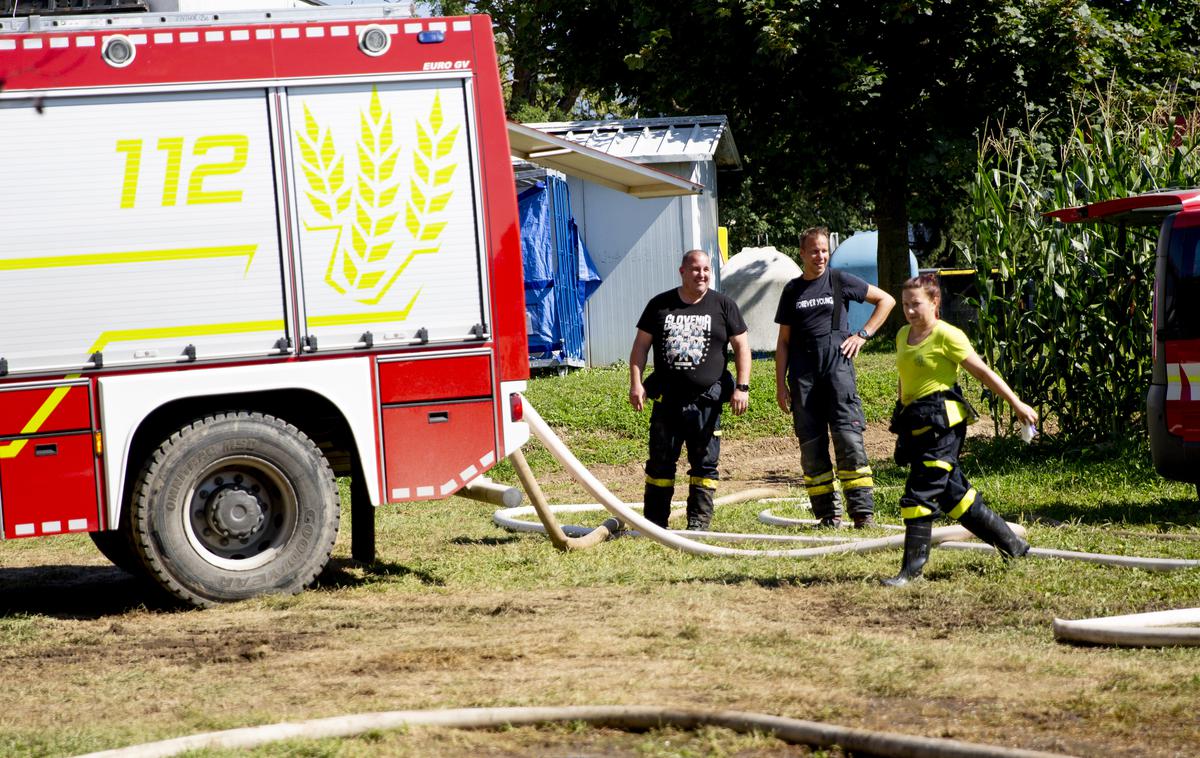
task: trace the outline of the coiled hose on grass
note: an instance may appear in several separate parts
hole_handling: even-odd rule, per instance
[[[744,557],[779,557],[808,558],[841,553],[878,551],[903,546],[903,535],[854,541],[817,547],[782,550],[767,549],[761,550],[722,547],[699,542],[658,526],[625,504],[583,466],[559,438],[553,432],[532,406],[526,402],[524,406],[524,417],[533,433],[551,453],[601,505],[620,521],[634,525],[639,532],[669,547],[693,554]],[[971,536],[963,526],[936,527],[933,531],[933,544]],[[1025,530],[1019,524],[1009,524],[1017,533],[1023,535]]]
[[[849,751],[896,758],[1034,758],[1059,754],[858,729],[749,712],[602,705],[598,706],[479,708],[368,713],[212,732],[87,754],[79,758],[158,758],[198,749],[242,749],[287,739],[315,739],[353,736],[371,731],[421,726],[461,728],[492,728],[581,721],[592,726],[636,730],[670,727],[689,729],[712,725],[743,733],[759,732],[790,743],[821,747],[839,746]],[[747,550],[720,548],[691,540],[660,528],[626,506],[584,468],[527,402],[524,413],[536,437],[614,516],[597,529],[559,526],[553,512],[593,510],[598,506],[549,506],[520,452],[513,458],[518,474],[555,545],[564,550],[581,549],[602,542],[628,522],[666,546],[699,554],[782,557],[803,557],[882,549],[902,544],[902,536],[868,540],[844,538],[765,535],[732,535],[715,532],[694,533],[702,537],[784,541],[836,541],[842,544],[799,550]],[[1176,624],[1200,624],[1200,608],[1077,621],[1054,620],[1054,631],[1058,639],[1114,644],[1200,644],[1200,629],[1169,628]],[[1030,555],[1160,570],[1200,567],[1200,561],[1136,558],[1034,548]],[[934,529],[934,544],[957,549],[992,550],[990,546],[949,541],[967,533],[961,526]],[[504,515],[496,523],[515,529],[535,528],[532,524]],[[717,501],[726,503],[762,497],[770,492],[751,491]],[[764,513],[760,518],[768,523],[793,524],[798,522]],[[509,508],[497,513],[514,512],[520,508]]]
[[[600,529],[573,538],[589,545],[604,541],[624,522],[633,524],[643,534],[669,547],[693,554],[710,555],[808,558],[847,552],[866,552],[902,546],[904,536],[868,539],[787,536],[787,541],[819,541],[841,543],[819,547],[788,550],[751,550],[720,547],[699,542],[653,524],[617,498],[585,468],[549,427],[534,408],[525,402],[524,414],[532,432],[568,472],[572,474],[598,502],[599,506],[570,506],[574,510],[596,509],[601,506],[615,516],[616,528],[609,521]],[[1054,630],[1057,640],[1136,646],[1153,645],[1200,645],[1200,629],[1181,628],[1176,625],[1200,623],[1200,608],[1099,619],[1071,620],[1055,619]],[[1170,571],[1200,567],[1200,560],[1151,558],[1090,553],[1032,547],[1026,556],[1078,561],[1156,571]],[[554,516],[555,508],[548,505],[527,466],[522,464],[517,471],[549,534],[552,528],[568,540]],[[990,545],[955,541],[972,535],[960,525],[933,529],[933,544],[947,549],[994,551]],[[714,539],[763,541],[773,539],[767,535],[733,535],[715,532],[692,532],[696,536]],[[518,509],[510,508],[496,513],[495,522],[509,528]],[[779,518],[764,512],[759,519],[779,526],[810,522]],[[1024,527],[1009,523],[1015,531],[1024,537]]]

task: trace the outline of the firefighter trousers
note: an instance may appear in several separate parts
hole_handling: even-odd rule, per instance
[[[905,520],[943,515],[958,521],[979,496],[962,471],[958,458],[965,438],[967,423],[961,422],[948,429],[929,428],[925,431],[920,431],[908,441],[910,470],[901,504],[901,515]]]
[[[920,546],[915,544],[918,533],[926,545],[924,552],[926,556],[930,521],[943,515],[958,522],[973,534],[995,547],[1006,557],[1023,556],[1029,549],[1029,544],[1015,533],[1008,524],[988,507],[984,499],[971,484],[961,469],[959,458],[971,412],[956,389],[917,399],[906,408],[898,407],[893,419],[892,430],[898,434],[897,462],[910,464],[910,471],[900,503],[902,516],[906,525],[906,558],[900,576],[908,578],[919,574],[924,560],[917,560]],[[914,540],[914,557],[910,560],[908,542]]]
[[[841,504],[835,482],[840,485],[847,511],[857,522],[873,514],[873,478],[863,440],[866,421],[857,388],[854,364],[841,353],[840,346],[847,336],[845,331],[836,331],[827,336],[793,349],[799,350],[791,364],[790,385],[794,431],[799,442],[804,481],[814,515],[820,519],[838,519],[841,515]],[[832,439],[836,469],[828,454]]]
[[[649,436],[649,454],[645,469],[644,514],[648,520],[662,527],[667,527],[674,490],[677,464],[682,448],[686,446],[689,465],[689,488],[687,502],[687,529],[703,530],[709,527],[713,513],[714,494],[719,480],[718,466],[721,433],[720,422],[722,407],[720,403],[703,399],[692,403],[655,402],[651,413]]]

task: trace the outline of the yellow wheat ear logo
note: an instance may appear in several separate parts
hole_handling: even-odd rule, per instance
[[[346,181],[344,157],[338,153],[330,129],[322,129],[306,104],[304,129],[296,132],[309,203],[315,216],[303,223],[307,231],[337,231],[324,280],[338,292],[366,305],[378,304],[416,255],[439,253],[439,239],[447,223],[442,218],[453,192],[449,186],[457,165],[449,159],[459,135],[459,126],[446,129],[439,95],[435,95],[428,118],[415,123],[416,145],[411,151],[412,165],[402,227],[396,227],[400,212],[396,205],[403,178],[396,175],[403,147],[395,141],[391,113],[384,113],[376,88],[372,89],[369,107],[360,114],[360,128],[357,142],[358,178],[352,185]]]

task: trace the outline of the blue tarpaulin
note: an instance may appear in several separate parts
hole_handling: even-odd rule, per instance
[[[525,299],[529,325],[529,349],[531,359],[583,366],[584,356],[583,333],[583,305],[601,281],[582,240],[570,211],[569,192],[566,182],[554,176],[546,176],[519,194],[520,231],[525,279]]]

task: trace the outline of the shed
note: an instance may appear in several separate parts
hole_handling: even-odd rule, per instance
[[[649,166],[704,187],[702,194],[672,197],[634,196],[600,182],[576,176],[568,176],[573,215],[603,283],[585,305],[585,356],[589,365],[600,366],[627,359],[639,315],[650,297],[679,284],[678,270],[683,251],[697,247],[713,253],[716,287],[720,288],[720,260],[718,236],[717,191],[718,171],[741,170],[740,158],[724,115],[620,120],[539,123],[525,125],[615,158]]]
[[[585,365],[584,326],[584,304],[600,282],[574,218],[565,177],[570,176],[639,198],[658,198],[700,194],[704,189],[703,185],[524,126],[509,121],[508,132],[517,184],[531,367],[559,369]]]

